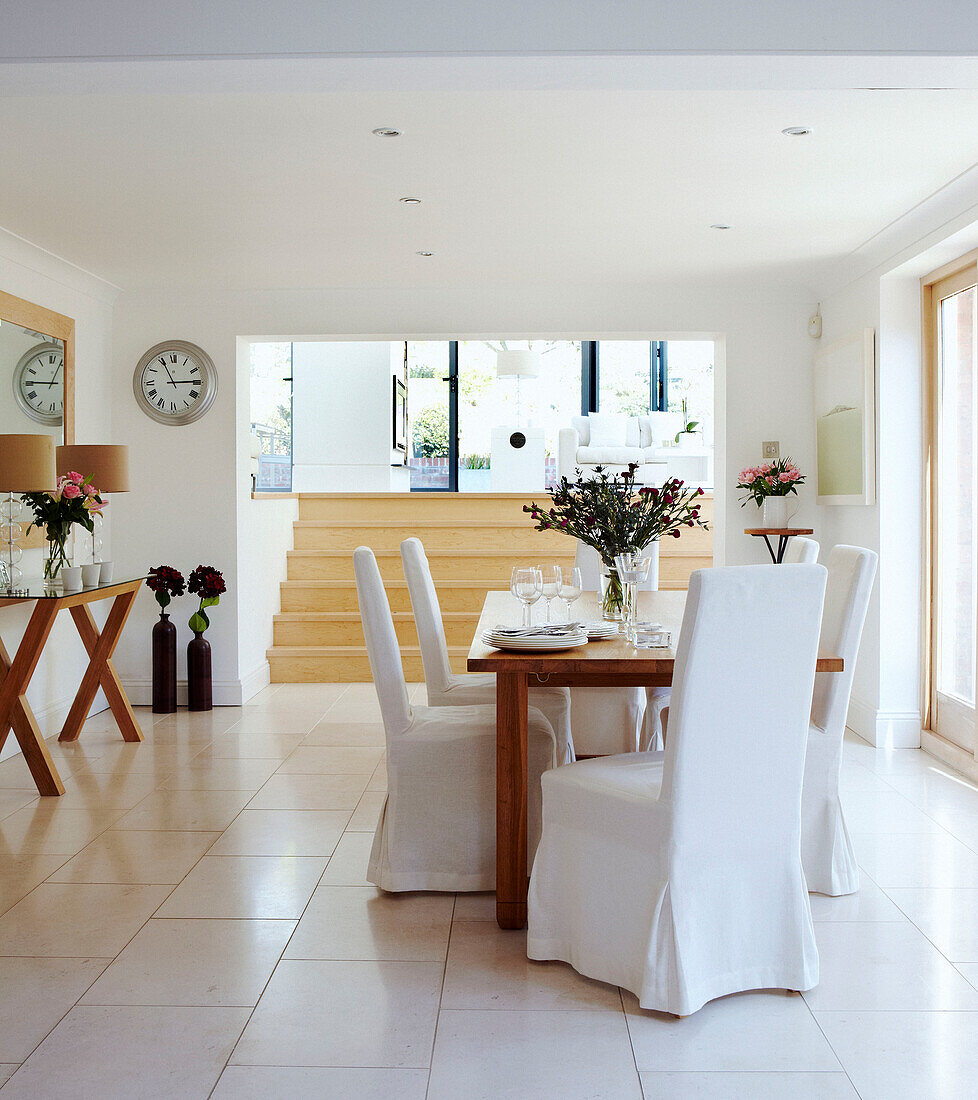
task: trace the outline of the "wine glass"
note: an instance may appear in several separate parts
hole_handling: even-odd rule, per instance
[[[558,590],[558,596],[566,603],[567,621],[571,620],[571,605],[582,595],[582,578],[580,569],[575,567],[571,570],[562,574],[562,578]]]
[[[535,568],[522,568],[518,567],[513,570],[511,581],[511,592],[522,604],[523,610],[522,627],[527,630],[530,625],[530,607],[541,597],[543,585],[541,571]]]
[[[638,586],[648,580],[651,564],[651,556],[641,557],[638,552],[629,552],[615,556],[615,566],[621,580],[625,597],[624,632],[629,641],[633,641],[638,608]]]
[[[558,596],[562,578],[561,568],[555,564],[543,566],[541,571],[542,577],[542,595],[546,602],[546,623],[551,623],[551,609],[552,601]]]

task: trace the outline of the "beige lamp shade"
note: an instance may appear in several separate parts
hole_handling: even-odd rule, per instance
[[[498,377],[537,378],[540,373],[540,359],[538,353],[531,350],[504,349],[496,352],[496,373]]]
[[[71,470],[82,474],[85,479],[91,478],[91,482],[100,493],[128,492],[130,488],[129,479],[129,447],[124,445],[90,445],[76,444],[57,447],[57,466],[59,476]]]
[[[21,493],[54,489],[56,479],[54,438],[45,435],[7,434],[0,436],[0,491]]]

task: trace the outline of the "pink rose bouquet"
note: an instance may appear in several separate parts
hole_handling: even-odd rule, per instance
[[[90,533],[94,532],[94,516],[101,513],[104,505],[99,493],[91,484],[91,479],[73,470],[59,477],[55,490],[22,493],[22,500],[30,507],[34,517],[28,527],[43,527],[50,547],[43,574],[47,580],[54,580],[63,566],[68,564],[67,544],[72,526],[80,525]]]
[[[764,463],[758,466],[747,466],[740,472],[737,487],[746,494],[742,500],[742,507],[751,501],[760,506],[766,497],[776,496],[781,497],[797,493],[797,487],[805,482],[805,477],[788,457],[772,463]]]

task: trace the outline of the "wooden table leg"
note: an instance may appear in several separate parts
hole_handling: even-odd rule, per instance
[[[499,672],[496,677],[497,703],[496,894],[496,918],[500,928],[517,929],[525,927],[527,916],[527,763],[528,690],[526,674],[517,672]]]
[[[59,737],[62,742],[77,740],[94,700],[97,690],[101,686],[125,741],[130,742],[141,742],[143,737],[131,706],[119,680],[111,659],[137,595],[136,589],[118,595],[114,600],[101,634],[87,604],[73,605],[69,610],[90,659],[89,664]]]
[[[65,789],[26,699],[26,691],[54,622],[58,608],[56,600],[38,600],[15,656],[12,661],[0,642],[0,747],[4,744],[9,728],[13,729],[39,793],[46,796],[63,794]]]

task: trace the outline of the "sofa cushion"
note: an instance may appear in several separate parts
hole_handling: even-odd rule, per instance
[[[628,425],[625,415],[604,413],[590,413],[589,418],[589,446],[599,448],[622,448],[628,446],[626,441]],[[637,437],[634,446],[638,443]]]
[[[644,454],[642,448],[601,446],[587,446],[578,448],[576,460],[578,464],[603,464],[626,465],[633,462],[640,464],[644,461]]]

